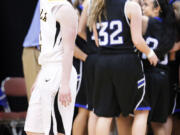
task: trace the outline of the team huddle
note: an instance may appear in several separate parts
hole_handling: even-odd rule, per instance
[[[180,46],[179,19],[180,13],[174,10],[173,4],[180,1],[154,0],[145,0],[141,1],[135,0],[85,0],[74,9],[70,2],[66,0],[40,0],[40,30],[41,50],[39,58],[39,62],[41,69],[33,86],[25,125],[25,130],[28,135],[64,135],[111,135],[113,122],[115,121],[118,135],[144,135],[148,133],[148,125],[150,125],[154,135],[171,135],[172,129],[172,116],[176,114],[179,116],[180,110],[179,77],[178,73],[179,69],[179,54]],[[78,114],[74,118],[74,111],[75,105],[78,109]],[[175,61],[171,56],[176,53]],[[171,67],[172,60],[175,64]],[[173,68],[176,64],[176,69]]]

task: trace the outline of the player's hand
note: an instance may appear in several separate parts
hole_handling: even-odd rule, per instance
[[[87,59],[88,55],[85,55],[84,58],[84,63]]]
[[[158,62],[158,58],[152,49],[150,53],[148,57],[147,55],[147,57],[151,65],[156,66]]]
[[[179,50],[180,50],[180,42],[176,42],[178,43],[175,43],[173,47],[170,51],[171,52],[175,52]]]
[[[62,105],[66,107],[67,106],[71,103],[71,92],[69,86],[62,86],[60,89],[59,94],[60,92],[59,97],[59,99]]]
[[[148,59],[151,65],[156,66],[158,61],[158,59],[156,55],[153,56],[149,58]]]

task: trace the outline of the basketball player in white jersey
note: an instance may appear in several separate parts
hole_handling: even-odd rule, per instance
[[[27,116],[25,123],[25,130],[28,135],[63,135],[61,134],[70,135],[71,133],[72,123],[73,117],[76,92],[77,74],[75,69],[72,65],[72,61],[75,42],[76,35],[77,33],[78,17],[76,12],[68,1],[64,0],[41,0],[40,4],[41,38],[42,43],[41,52],[39,58],[39,62],[42,67],[36,81],[33,86],[33,90],[28,109]]]

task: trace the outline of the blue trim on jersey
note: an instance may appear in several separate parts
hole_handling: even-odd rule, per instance
[[[141,80],[143,81],[138,82],[138,87],[145,83],[145,80]]]
[[[155,19],[161,22],[163,21],[162,18],[158,17],[154,17]]]
[[[171,5],[175,2],[178,1],[180,1],[180,0],[170,0],[168,4]]]
[[[175,109],[174,113],[180,112],[180,109]]]
[[[82,77],[79,75],[78,74],[77,79],[80,79]]]
[[[75,104],[75,107],[80,107],[81,108],[88,109],[87,105]]]
[[[168,4],[170,5],[174,3],[174,0],[170,0]]]
[[[81,5],[77,6],[82,10],[83,10],[83,6]]]
[[[151,110],[151,107],[138,107],[136,110],[140,111],[147,110]]]

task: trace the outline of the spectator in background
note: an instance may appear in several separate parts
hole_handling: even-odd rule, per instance
[[[23,52],[22,57],[23,69],[26,85],[28,100],[30,99],[31,92],[30,90],[40,69],[40,65],[38,63],[38,59],[40,51],[39,37],[40,31],[40,19],[39,21],[40,15],[40,7],[39,0],[38,0],[34,14],[32,21],[27,34],[24,40],[23,45]]]

